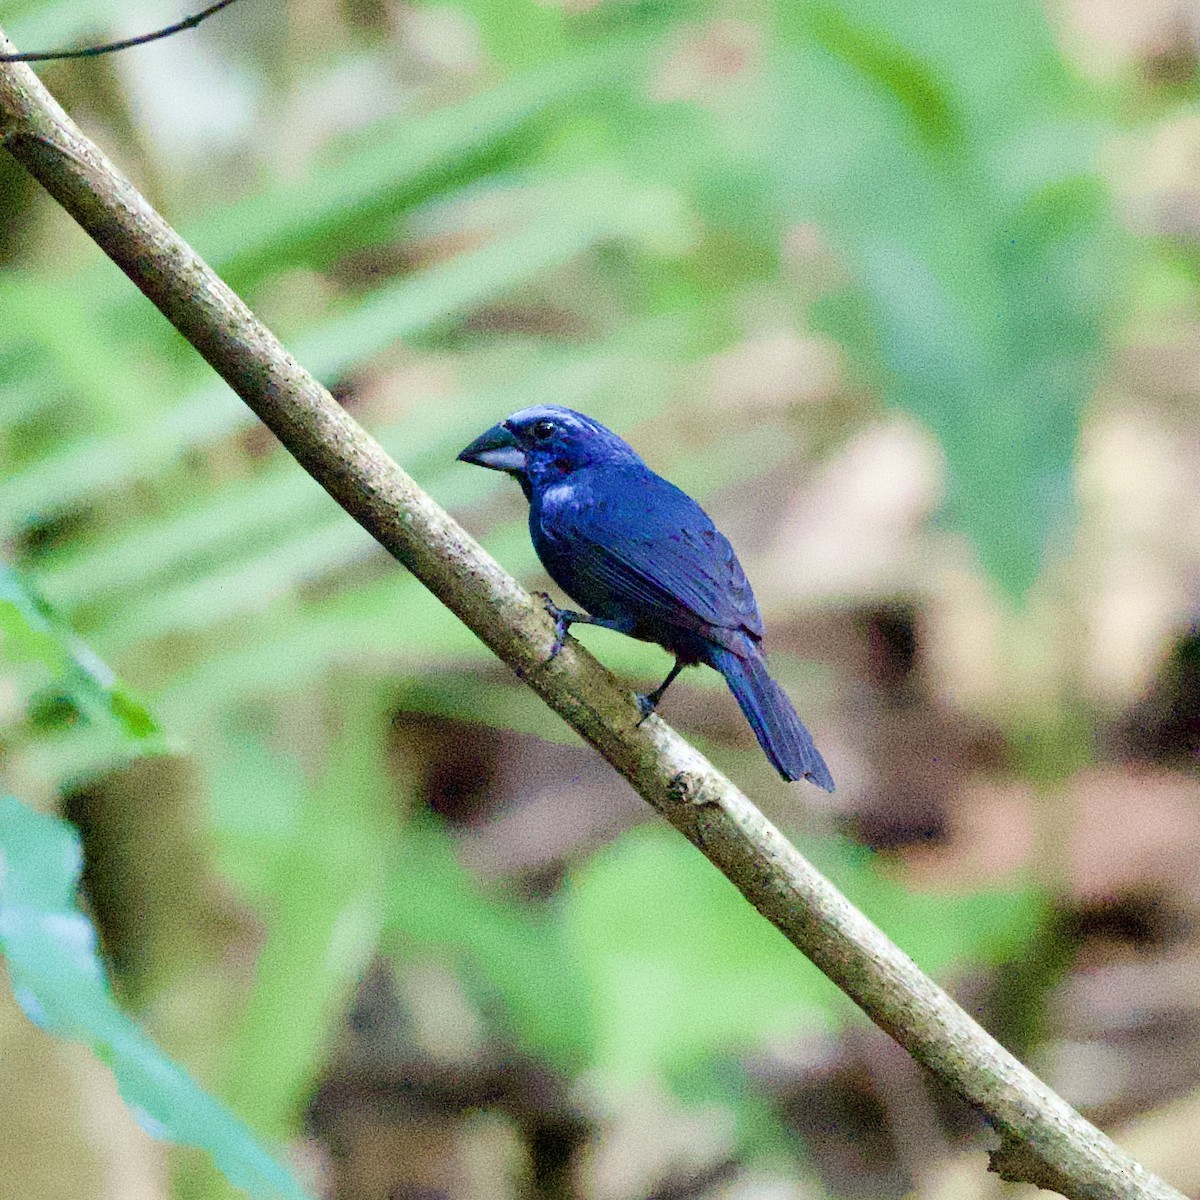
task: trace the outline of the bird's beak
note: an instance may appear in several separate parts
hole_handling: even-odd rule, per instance
[[[523,473],[526,468],[526,455],[513,433],[501,423],[488,429],[457,455],[458,460],[491,469],[512,473]]]

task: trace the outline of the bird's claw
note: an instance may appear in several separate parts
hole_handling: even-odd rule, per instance
[[[545,609],[555,623],[555,639],[547,663],[554,661],[563,648],[569,627],[569,623],[564,613],[554,602],[548,593],[540,593]]]
[[[639,727],[646,721],[646,719],[656,711],[657,703],[654,697],[648,694],[639,693],[635,693],[634,697],[641,713],[641,717],[634,728]]]

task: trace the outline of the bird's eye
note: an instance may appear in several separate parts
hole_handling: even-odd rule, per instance
[[[539,440],[545,440],[551,437],[555,431],[555,425],[553,421],[547,419],[543,419],[536,422],[532,428],[532,432],[535,438]]]

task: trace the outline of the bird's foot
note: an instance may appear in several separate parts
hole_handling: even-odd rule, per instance
[[[540,594],[546,611],[555,622],[555,639],[547,663],[552,662],[562,650],[571,621],[570,615],[556,605],[549,594],[544,592]]]
[[[641,714],[640,719],[635,727],[639,727],[644,723],[646,719],[656,711],[658,701],[658,697],[652,694],[635,693],[634,696]]]
[[[664,681],[654,691],[647,694],[634,693],[637,703],[642,715],[636,727],[640,727],[651,714],[655,712],[665,693],[687,663],[683,660],[677,657],[676,662]]]

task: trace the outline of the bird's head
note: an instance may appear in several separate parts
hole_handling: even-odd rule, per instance
[[[640,461],[632,448],[608,428],[582,413],[561,406],[539,405],[518,411],[480,435],[458,455],[459,460],[515,475],[527,492],[530,486],[560,478],[579,468],[598,464]]]

